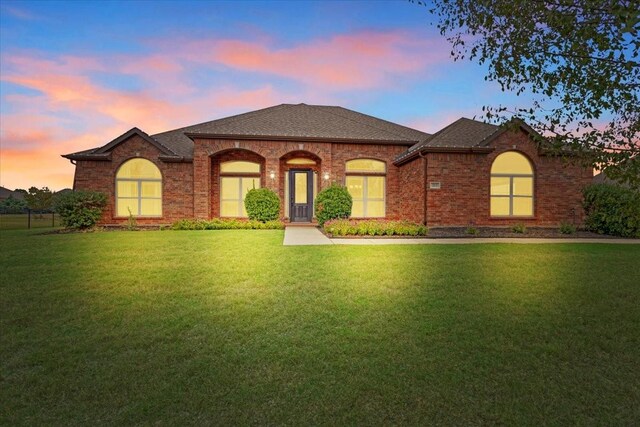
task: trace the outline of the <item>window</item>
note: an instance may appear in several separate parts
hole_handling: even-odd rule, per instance
[[[499,155],[494,161],[491,168],[491,186],[490,191],[491,197],[490,210],[491,216],[511,216],[515,217],[522,216],[533,216],[533,202],[534,178],[533,169],[528,159],[523,155],[517,152],[510,151]]]
[[[377,160],[369,159],[359,159],[346,162],[346,186],[353,199],[353,203],[351,217],[385,217],[385,181],[386,167],[385,163]]]
[[[290,165],[314,165],[317,163],[313,160],[308,158],[293,158],[286,161],[286,163]]]
[[[254,188],[260,188],[260,173],[261,169],[260,164],[252,162],[242,161],[231,161],[221,163],[220,168],[220,217],[248,217],[244,204],[244,199],[248,191]]]
[[[137,216],[153,216],[158,217],[162,215],[162,177],[160,171],[157,166],[150,161],[145,159],[137,158],[128,161],[121,165],[116,175],[116,215],[121,217],[130,215]]]

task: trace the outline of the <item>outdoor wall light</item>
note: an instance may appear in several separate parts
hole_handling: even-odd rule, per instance
[[[275,173],[274,171],[270,171],[270,173],[269,175],[270,179],[273,179],[271,180],[275,179]]]
[[[325,181],[330,179],[328,178],[330,177],[328,172],[325,172],[323,176],[323,178]]]

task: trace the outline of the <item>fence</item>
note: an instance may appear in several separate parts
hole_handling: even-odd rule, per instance
[[[15,229],[29,229],[34,228],[57,227],[61,225],[59,216],[52,212],[41,212],[29,210],[23,213],[17,213],[8,214],[0,213],[0,229],[6,230]]]

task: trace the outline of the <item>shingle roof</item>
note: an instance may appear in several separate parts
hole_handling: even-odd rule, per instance
[[[282,104],[271,107],[151,135],[150,138],[176,156],[188,159],[193,157],[193,137],[201,136],[236,137],[240,138],[261,137],[271,137],[275,139],[290,138],[343,141],[394,143],[409,146],[430,136],[426,133],[381,119],[337,106],[327,106],[300,104]],[[109,150],[107,149],[120,137],[105,146],[67,155],[75,158],[87,156],[94,157]]]
[[[412,146],[405,152],[401,154],[396,158],[396,162],[400,162],[409,158],[413,154],[427,148],[447,148],[451,149],[481,147],[485,146],[491,136],[500,131],[501,127],[466,118],[460,118],[436,133],[426,138],[422,141]]]

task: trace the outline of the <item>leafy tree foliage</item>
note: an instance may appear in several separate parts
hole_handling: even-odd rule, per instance
[[[35,187],[30,187],[27,194],[26,193],[24,197],[27,204],[30,209],[40,211],[46,211],[52,209],[53,199],[53,192],[46,187],[39,189]]]
[[[5,214],[14,214],[23,213],[27,208],[27,203],[23,200],[14,198],[10,195],[7,199],[0,201],[0,213]]]
[[[534,102],[526,107],[497,105],[484,107],[485,115],[489,121],[502,122],[508,117],[519,116],[539,132],[557,153],[565,153],[568,146],[586,163],[605,170],[609,177],[640,189],[640,2],[636,0],[433,0],[428,2],[416,1],[426,6],[436,16],[440,32],[452,42],[452,54],[455,60],[467,58],[489,66],[485,79],[498,82],[503,90],[531,96]]]

